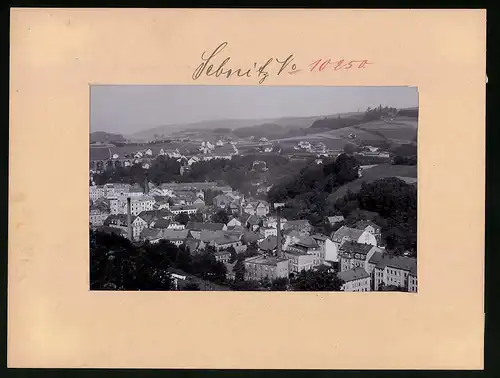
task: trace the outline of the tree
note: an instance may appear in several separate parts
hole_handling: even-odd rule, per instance
[[[336,160],[333,167],[336,180],[336,185],[339,186],[351,181],[355,180],[358,176],[359,168],[360,166],[358,161],[353,157],[345,154],[341,154]]]
[[[340,291],[342,285],[342,281],[338,277],[336,273],[331,269],[322,265],[316,270],[304,270],[300,272],[292,282],[292,286],[295,291]]]
[[[200,222],[200,223],[204,221],[203,214],[199,209],[196,213],[191,215],[190,220],[194,222]]]
[[[231,254],[231,258],[230,262],[232,263],[236,261],[238,256],[238,255],[234,247],[232,247],[232,246],[228,248],[228,252],[232,253]]]
[[[190,220],[190,218],[188,214],[184,213],[180,213],[176,215],[175,220],[176,221],[181,224],[183,225],[187,225],[187,224]]]
[[[233,268],[233,271],[235,275],[235,281],[244,281],[245,277],[245,266],[243,261],[238,259]]]
[[[347,154],[353,154],[357,150],[356,146],[350,143],[347,143],[344,147],[343,151]]]
[[[184,286],[183,290],[188,291],[200,291],[200,288],[198,283],[194,282],[189,282]]]
[[[289,280],[286,278],[275,278],[271,283],[271,291],[286,291],[288,288]]]
[[[227,224],[229,221],[229,217],[227,213],[224,209],[220,209],[213,215],[212,220],[215,223],[220,223]]]

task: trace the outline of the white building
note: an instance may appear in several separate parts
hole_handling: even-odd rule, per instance
[[[153,210],[154,202],[154,198],[149,196],[131,196],[131,211],[132,215],[137,215],[143,211],[148,211]],[[127,197],[116,197],[109,200],[110,201],[111,214],[127,214]]]

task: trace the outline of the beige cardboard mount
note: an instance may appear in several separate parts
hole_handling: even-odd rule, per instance
[[[13,367],[187,368],[302,369],[482,369],[484,321],[483,301],[485,154],[485,10],[344,10],[30,9],[11,10],[11,86],[8,315],[8,366]],[[218,292],[89,292],[88,214],[89,94],[90,84],[156,84],[259,85],[255,77],[192,77],[203,51],[211,51],[225,40],[232,67],[244,67],[271,57],[285,58],[292,54],[300,74],[271,74],[263,85],[417,86],[419,91],[418,242],[418,293],[254,293]],[[308,64],[324,58],[371,61],[365,69],[309,72]]]

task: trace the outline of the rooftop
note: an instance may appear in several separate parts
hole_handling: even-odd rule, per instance
[[[247,263],[251,263],[258,264],[276,266],[279,262],[283,262],[288,260],[287,259],[270,256],[260,255],[256,256],[245,259],[246,264]]]
[[[370,275],[366,272],[364,268],[360,267],[356,267],[356,268],[350,270],[344,271],[338,273],[338,278],[345,282],[348,282],[357,280],[370,277]]]
[[[225,227],[223,223],[212,223],[192,222],[188,222],[186,228],[190,230],[196,231],[207,230],[214,231],[221,230]]]
[[[380,269],[384,269],[385,267],[389,267],[404,270],[409,272],[415,275],[417,274],[417,262],[416,258],[408,257],[401,256],[393,257],[386,256],[378,263],[376,267]]]
[[[372,245],[368,244],[364,244],[351,241],[346,241],[340,248],[341,253],[358,254],[366,255],[372,248],[377,248]]]
[[[347,237],[354,240],[358,240],[361,235],[363,234],[364,230],[354,229],[356,228],[351,228],[346,226],[342,226],[341,228],[336,231],[332,234],[332,237],[334,241],[339,242],[343,239],[341,238]]]
[[[163,238],[167,240],[175,240],[173,241],[180,240],[185,240],[189,235],[189,231],[187,230],[173,230],[167,229],[163,231],[162,239]]]

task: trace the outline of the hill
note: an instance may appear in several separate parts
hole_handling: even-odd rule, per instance
[[[115,134],[99,131],[90,134],[90,142],[93,143],[106,143],[121,142],[125,141],[125,138],[120,134]]]
[[[281,128],[280,137],[287,136],[285,134],[294,130],[307,129],[316,121],[323,118],[334,117],[331,115],[316,115],[318,116],[290,117],[243,119],[227,119],[213,120],[181,124],[172,124],[146,129],[128,136],[132,140],[151,140],[157,137],[167,137],[173,134],[186,131],[195,132],[201,132],[210,130],[223,129],[226,135],[229,129],[233,131],[245,128],[245,130],[240,133],[253,135],[267,132],[263,126],[269,126],[273,129]],[[359,114],[350,112],[351,113],[341,113],[340,116],[347,117]],[[255,127],[255,130],[251,131],[249,129]],[[261,137],[267,135],[257,135]]]
[[[380,179],[390,177],[398,177],[408,182],[413,181],[407,178],[417,178],[417,166],[403,165],[380,164],[368,169],[363,170],[363,176],[340,187],[331,194],[329,195],[328,200],[331,203],[335,203],[340,198],[344,196],[349,190],[354,193],[360,190],[363,182],[368,183]]]

